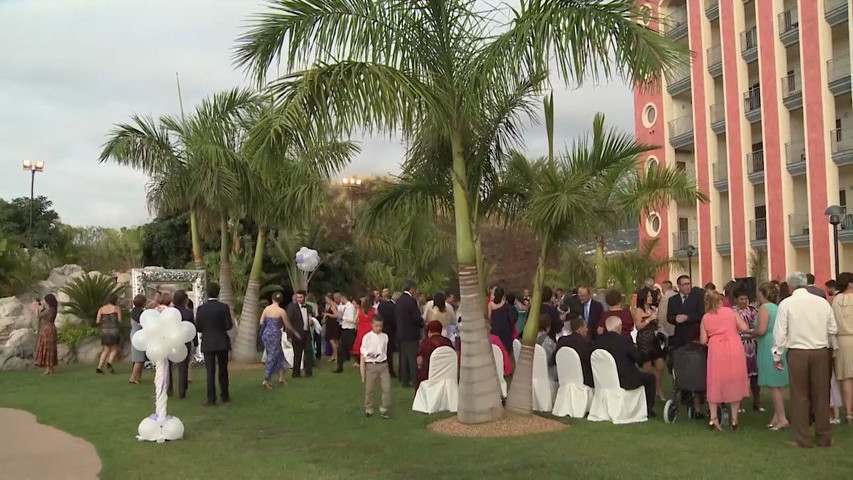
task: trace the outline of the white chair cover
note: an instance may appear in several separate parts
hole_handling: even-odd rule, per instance
[[[545,349],[539,344],[535,345],[533,362],[532,391],[533,395],[532,404],[533,411],[537,411],[552,412],[554,395],[556,390],[555,385],[549,376]]]
[[[294,352],[292,344],[287,333],[283,331],[281,343],[286,363],[292,368],[294,361]],[[302,364],[304,365],[304,354]]]
[[[520,340],[518,339],[514,339],[512,343],[513,353],[515,365],[517,365],[520,357],[522,344]]]
[[[628,391],[620,387],[619,379],[615,361],[610,353],[599,348],[592,353],[591,361],[595,386],[592,404],[588,416],[589,421],[609,421],[615,424],[623,424],[647,421],[647,406],[643,387]]]
[[[456,412],[458,403],[458,387],[457,380],[458,376],[457,357],[455,350],[450,347],[443,346],[433,350],[429,360],[429,375],[428,379],[420,383],[413,402],[412,410],[429,414],[441,411]]]
[[[583,374],[580,359],[576,351],[568,346],[557,350],[556,361],[559,383],[559,388],[557,392],[552,415],[560,417],[570,416],[576,418],[583,418],[590,408],[594,391],[583,383]]]
[[[498,346],[492,344],[492,350],[497,372],[501,390],[501,394],[503,398],[507,398],[507,385],[506,381],[504,377],[504,369],[503,354]]]

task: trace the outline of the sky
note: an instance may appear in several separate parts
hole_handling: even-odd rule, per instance
[[[0,0],[0,199],[29,196],[29,174],[20,167],[23,160],[44,161],[47,169],[35,177],[35,193],[49,198],[65,224],[116,227],[144,224],[152,218],[145,201],[146,176],[129,168],[98,163],[98,155],[111,127],[135,114],[152,115],[179,114],[175,73],[179,73],[185,107],[187,111],[208,94],[238,85],[249,86],[251,81],[232,65],[231,54],[237,37],[246,29],[248,17],[266,8],[260,0]],[[595,112],[605,112],[609,124],[633,132],[633,107],[630,89],[619,80],[605,84],[588,84],[570,90],[555,82],[555,134],[557,146],[571,143],[572,139],[589,131]],[[399,138],[385,135],[355,138],[363,150],[340,175],[391,175],[398,172],[403,153]],[[531,123],[525,133],[525,148],[531,157],[545,154],[547,145],[543,125]]]

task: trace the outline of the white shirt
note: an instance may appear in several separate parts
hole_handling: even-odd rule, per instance
[[[357,325],[356,312],[356,308],[352,302],[347,302],[344,306],[341,325],[343,329],[356,329]]]
[[[381,363],[387,361],[387,352],[388,336],[384,333],[375,334],[372,330],[365,334],[362,340],[360,352],[366,363]]]
[[[305,331],[309,331],[311,327],[309,318],[307,313],[307,309],[306,305],[302,304],[299,305],[299,306]]]
[[[814,350],[828,348],[834,343],[832,338],[837,332],[837,324],[830,304],[825,300],[811,293],[805,288],[799,288],[794,291],[792,295],[780,303],[773,332],[774,343],[772,352],[775,361],[779,361],[787,349],[795,349]]]

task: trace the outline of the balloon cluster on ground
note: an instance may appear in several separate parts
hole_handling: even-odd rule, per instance
[[[296,265],[299,270],[305,272],[312,272],[317,269],[320,263],[320,258],[317,251],[303,246],[296,254],[295,259]]]
[[[131,339],[132,346],[140,351],[144,351],[149,360],[156,363],[167,359],[173,362],[182,362],[188,354],[186,343],[191,342],[196,334],[196,329],[192,322],[183,322],[180,311],[171,307],[166,309],[161,313],[153,309],[145,310],[139,319],[142,329],[134,334]]]

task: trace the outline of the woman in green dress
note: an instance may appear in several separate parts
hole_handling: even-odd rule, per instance
[[[789,423],[786,417],[784,399],[784,391],[788,384],[788,374],[786,356],[782,357],[783,367],[781,371],[775,368],[772,355],[773,335],[778,306],[777,305],[779,292],[776,286],[768,282],[759,286],[758,295],[760,306],[758,313],[758,323],[755,334],[758,340],[757,358],[758,364],[758,385],[770,389],[774,407],[773,417],[768,427],[773,430],[780,430],[786,428]]]

